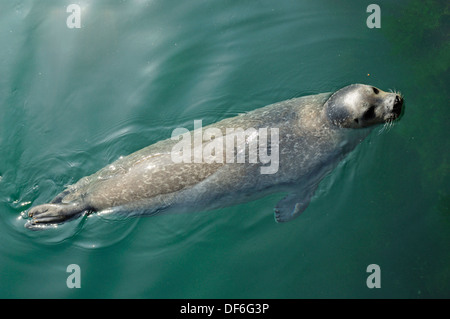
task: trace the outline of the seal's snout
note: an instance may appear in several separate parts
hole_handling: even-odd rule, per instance
[[[403,99],[400,95],[396,95],[394,102],[393,108],[393,112],[398,116],[400,115],[402,109],[403,103]]]

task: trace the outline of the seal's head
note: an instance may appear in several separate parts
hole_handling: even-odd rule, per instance
[[[398,118],[401,112],[403,104],[403,99],[401,95],[396,93],[388,93],[372,86],[361,84],[354,84],[345,87],[333,93],[324,105],[326,115],[329,121],[338,127],[349,128],[362,128],[381,123],[390,122]]]

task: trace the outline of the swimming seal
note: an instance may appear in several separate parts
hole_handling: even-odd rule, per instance
[[[403,97],[396,93],[388,93],[369,85],[353,84],[332,93],[325,93],[286,100],[231,118],[225,119],[202,129],[204,133],[208,129],[219,130],[226,139],[229,128],[240,128],[252,133],[244,137],[246,147],[250,147],[251,141],[262,137],[263,128],[277,128],[279,133],[277,149],[279,156],[279,167],[274,174],[261,174],[263,163],[248,161],[248,155],[244,155],[247,161],[179,162],[173,161],[173,150],[179,141],[172,139],[163,140],[118,160],[90,176],[85,177],[68,187],[48,204],[40,205],[29,209],[26,226],[33,229],[50,224],[58,224],[86,213],[107,211],[123,213],[129,215],[152,215],[165,212],[203,211],[249,201],[276,192],[289,192],[274,207],[276,222],[290,221],[306,209],[320,181],[360,142],[368,135],[373,125],[393,121],[399,117],[403,106]],[[234,157],[239,156],[237,149]]]

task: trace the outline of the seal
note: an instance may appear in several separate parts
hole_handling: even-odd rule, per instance
[[[52,224],[58,224],[85,214],[95,212],[118,212],[128,215],[152,215],[168,212],[188,212],[209,210],[249,201],[276,192],[289,193],[274,206],[275,221],[286,222],[293,219],[306,209],[320,181],[352,150],[367,136],[376,124],[389,123],[400,117],[404,101],[400,94],[385,92],[370,85],[352,84],[332,93],[325,93],[296,98],[269,105],[241,115],[226,119],[201,129],[205,131],[212,128],[221,133],[226,138],[230,128],[253,129],[245,140],[246,147],[250,147],[252,139],[260,138],[264,128],[278,128],[279,138],[277,147],[268,147],[272,153],[277,150],[279,158],[279,166],[274,174],[262,174],[260,169],[264,163],[248,161],[183,162],[173,162],[173,150],[179,141],[172,139],[163,140],[116,161],[110,165],[68,187],[49,203],[33,207],[28,212],[29,219],[25,226],[33,229]],[[234,158],[238,156],[239,151],[235,149]]]

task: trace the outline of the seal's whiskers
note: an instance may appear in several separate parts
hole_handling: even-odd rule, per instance
[[[382,127],[379,129],[378,134],[379,135],[380,135],[385,132],[387,132],[393,127],[394,123],[394,121],[392,120],[388,120],[388,121],[384,123]]]

